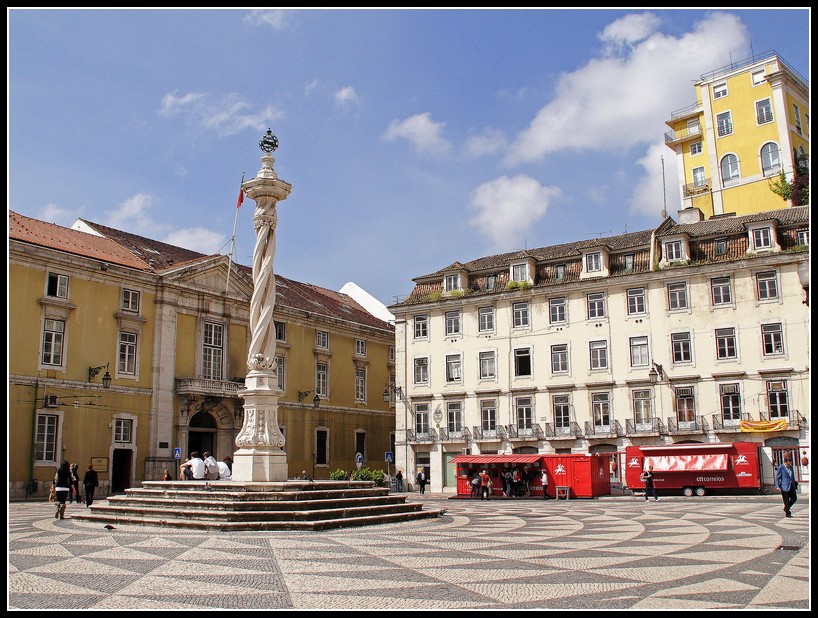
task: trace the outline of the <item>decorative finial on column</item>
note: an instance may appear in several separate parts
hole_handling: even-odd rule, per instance
[[[277,149],[279,144],[277,137],[273,135],[271,129],[268,128],[266,133],[259,141],[259,146],[262,151],[269,155]]]

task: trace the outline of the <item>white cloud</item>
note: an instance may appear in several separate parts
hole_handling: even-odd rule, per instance
[[[226,235],[199,227],[195,228],[187,228],[174,231],[165,236],[164,242],[177,246],[209,255],[215,254],[221,248],[226,244]]]
[[[259,9],[253,10],[245,16],[244,21],[255,26],[270,26],[274,29],[279,30],[283,29],[289,20],[289,16],[288,11],[282,10],[268,10]]]
[[[318,79],[314,79],[309,83],[305,86],[305,94],[308,95],[310,94],[319,87],[320,83]]]
[[[567,150],[588,150],[616,152],[631,146],[651,143],[666,130],[665,121],[673,110],[683,107],[695,99],[691,82],[705,72],[726,64],[730,59],[749,54],[747,30],[737,16],[723,13],[710,13],[689,32],[677,38],[653,31],[658,22],[649,14],[627,16],[609,25],[600,36],[608,44],[606,57],[591,60],[584,67],[560,77],[554,98],[540,110],[529,126],[517,136],[506,157],[506,165],[542,160],[546,154]]]
[[[546,214],[550,201],[561,194],[560,188],[543,186],[536,180],[526,175],[519,175],[512,178],[505,176],[482,184],[473,192],[470,207],[477,212],[468,222],[479,230],[481,234],[491,242],[497,250],[507,250],[522,246],[525,232],[530,232],[530,227]]]
[[[38,218],[43,221],[67,227],[71,226],[77,217],[81,216],[82,210],[81,208],[78,215],[75,211],[67,210],[53,203],[49,203],[42,209]]]
[[[440,157],[446,156],[452,149],[452,144],[441,136],[445,123],[437,123],[431,120],[431,114],[427,112],[422,114],[417,114],[402,121],[393,121],[382,137],[389,142],[398,139],[403,139],[413,144],[417,153]]]
[[[163,115],[168,116],[184,114],[188,121],[204,129],[211,130],[221,137],[225,137],[236,134],[247,128],[263,130],[274,121],[282,117],[284,112],[271,105],[259,111],[251,112],[252,105],[244,100],[235,92],[218,98],[205,93],[190,93],[177,97],[175,92],[164,96],[159,112]]]
[[[360,99],[354,87],[350,86],[346,86],[336,91],[334,97],[336,108],[356,107],[360,105]]]
[[[644,156],[636,163],[644,169],[644,175],[635,185],[629,207],[630,211],[636,213],[655,216],[658,224],[661,211],[665,208],[668,215],[676,219],[676,214],[681,207],[681,199],[679,193],[679,179],[677,175],[676,159],[674,153],[665,146],[664,142],[658,142],[651,145]]]
[[[150,211],[157,201],[154,197],[146,193],[139,193],[127,199],[115,210],[109,213],[106,219],[106,224],[117,229],[129,231],[136,234],[146,234],[151,235],[167,230],[169,225],[158,223],[152,218]]]
[[[507,145],[507,141],[505,135],[502,131],[494,129],[488,128],[481,133],[473,136],[468,139],[465,146],[465,150],[467,155],[475,157],[494,154],[498,152]]]

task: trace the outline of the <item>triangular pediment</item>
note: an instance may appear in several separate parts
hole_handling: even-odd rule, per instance
[[[203,292],[214,294],[223,294],[227,289],[227,295],[233,297],[242,297],[248,300],[252,297],[253,285],[252,278],[242,269],[234,263],[230,264],[230,256],[214,255],[175,265],[157,272],[165,283],[184,287]],[[228,282],[228,267],[229,263],[232,267],[229,272]]]

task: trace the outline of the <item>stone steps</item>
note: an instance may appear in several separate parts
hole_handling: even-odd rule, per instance
[[[148,481],[137,487],[94,504],[84,513],[72,514],[73,519],[109,524],[129,524],[211,530],[258,530],[295,529],[316,530],[399,522],[438,517],[444,511],[424,510],[422,503],[406,503],[406,494],[390,494],[388,488],[375,487],[373,482],[355,481],[291,481],[272,483],[244,483],[228,481]]]

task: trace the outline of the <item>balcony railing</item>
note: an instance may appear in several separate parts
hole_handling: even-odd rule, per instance
[[[562,440],[575,439],[583,434],[580,425],[575,422],[571,422],[567,425],[558,427],[551,423],[545,423],[545,438],[549,440]]]
[[[748,413],[742,413],[740,419],[724,419],[720,413],[711,415],[713,430],[717,432],[736,432],[740,431],[740,425],[741,421],[751,421],[752,419]]]
[[[672,131],[666,132],[664,138],[666,144],[700,137],[702,134],[700,125],[696,124],[677,131]]]
[[[697,181],[683,185],[683,193],[684,197],[692,197],[710,192],[712,186],[711,179],[707,178],[702,181]]]
[[[506,439],[507,435],[503,426],[498,426],[494,429],[485,429],[474,425],[473,430],[473,439],[476,441],[493,441]]]
[[[668,417],[667,422],[668,433],[681,435],[702,434],[707,430],[707,424],[706,420],[703,416],[699,416],[693,421],[679,421],[674,417]]]
[[[437,433],[432,429],[422,432],[416,432],[410,429],[406,429],[407,438],[407,442],[414,443],[437,442]]]
[[[626,419],[626,425],[625,434],[628,436],[636,436],[659,435],[665,433],[664,427],[661,421],[662,420],[657,417],[647,420],[638,422],[632,419]]]
[[[801,413],[797,410],[790,410],[786,416],[779,416],[772,420],[779,420],[783,419],[787,421],[787,429],[796,429],[807,426],[807,419],[801,415]],[[759,416],[760,420],[768,422],[771,420],[770,416],[769,411],[762,411]]]
[[[180,378],[176,380],[175,395],[195,395],[229,397],[238,398],[238,390],[244,388],[243,381],[233,381],[217,380],[201,378]]]
[[[585,421],[585,437],[592,438],[609,438],[623,436],[622,426],[618,420],[613,420],[612,422],[606,425],[598,425],[591,421]]]
[[[515,425],[510,425],[506,426],[507,433],[509,439],[520,439],[524,440],[539,439],[544,439],[545,435],[542,428],[539,424],[533,424],[530,428],[523,427],[519,427]]]

